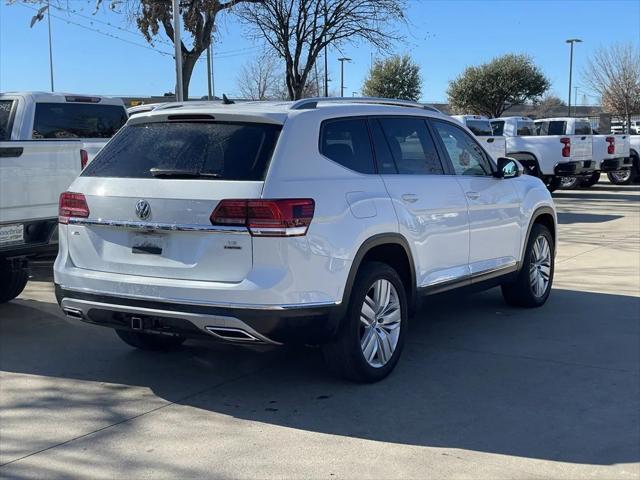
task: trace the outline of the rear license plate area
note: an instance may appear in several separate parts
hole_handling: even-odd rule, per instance
[[[165,240],[164,236],[155,234],[133,234],[132,241],[132,254],[162,255],[164,247]]]

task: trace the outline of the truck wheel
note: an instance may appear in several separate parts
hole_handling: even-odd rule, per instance
[[[527,244],[523,264],[515,281],[502,285],[502,294],[507,304],[514,306],[531,308],[542,306],[546,301],[550,293],[553,280],[555,251],[553,238],[548,228],[540,224],[533,224]]]
[[[11,262],[3,258],[0,262],[0,303],[5,303],[12,300],[21,294],[27,284],[29,277],[27,264],[25,263]]]
[[[332,371],[340,376],[356,382],[371,383],[384,379],[396,366],[402,351],[408,323],[408,304],[404,285],[395,270],[386,264],[378,262],[368,262],[361,267],[354,284],[346,314],[337,337],[333,342],[323,345],[323,355],[328,366]]]
[[[595,172],[589,177],[588,178],[581,181],[580,186],[584,188],[589,188],[593,186],[599,182],[601,176],[600,172]]]
[[[555,177],[547,177],[543,180],[548,190],[552,193],[560,187],[561,183],[561,177],[557,177],[553,176]]]
[[[181,345],[186,340],[184,337],[145,333],[126,330],[116,330],[117,335],[126,343],[129,345],[142,350],[153,351],[165,351],[174,349]]]
[[[608,178],[611,183],[617,185],[627,185],[631,184],[634,180],[637,174],[634,167],[630,168],[632,169],[621,170],[607,173]]]
[[[560,188],[565,190],[574,189],[580,186],[580,181],[578,178],[574,177],[560,177]]]

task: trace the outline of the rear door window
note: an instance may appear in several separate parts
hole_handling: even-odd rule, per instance
[[[400,174],[412,174],[431,175],[444,174],[444,170],[433,140],[424,120],[419,118],[379,118],[378,121],[395,165],[396,172]]]
[[[347,118],[325,121],[322,125],[320,143],[320,151],[325,156],[347,168],[361,173],[370,174],[375,173],[373,156],[366,118]]]
[[[533,121],[517,121],[517,136],[536,136],[536,127]]]
[[[245,180],[250,181],[263,180],[281,128],[279,125],[256,123],[224,122],[154,122],[127,126],[105,146],[83,172],[84,177],[149,178],[164,176],[178,178],[199,178],[211,180]]]
[[[536,122],[537,135],[565,135],[566,129],[566,121],[545,121],[543,122]]]
[[[481,137],[494,136],[492,129],[491,124],[488,120],[467,120],[466,123],[467,128],[475,135]]]
[[[577,135],[590,135],[592,134],[592,130],[591,125],[588,121],[576,121],[575,126],[575,130],[574,134]]]
[[[493,135],[498,136],[502,136],[504,132],[504,126],[505,122],[503,121],[493,121],[491,123],[493,134]]]
[[[86,138],[111,138],[127,121],[126,111],[123,106],[113,105],[105,105],[90,103],[36,103],[32,139]]]
[[[10,140],[11,136],[12,123],[12,112],[13,108],[14,100],[0,100],[0,140]]]

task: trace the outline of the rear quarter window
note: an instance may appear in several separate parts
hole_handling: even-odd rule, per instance
[[[110,138],[127,122],[127,114],[123,106],[113,105],[104,105],[92,103],[37,103],[36,105],[32,137],[34,139],[86,138]]]
[[[243,180],[252,181],[263,180],[281,129],[280,125],[257,123],[223,122],[158,122],[128,125],[105,146],[83,172],[81,176],[96,177],[139,178],[153,178],[152,169],[186,172],[193,176],[199,174],[208,180]]]

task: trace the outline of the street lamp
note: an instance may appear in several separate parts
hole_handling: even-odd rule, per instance
[[[581,43],[583,40],[575,38],[573,39],[569,39],[565,42],[570,44],[570,60],[569,81],[569,85],[568,106],[568,115],[571,116],[571,101],[572,75],[573,53],[574,43]]]
[[[347,61],[347,62],[351,61],[351,59],[346,57],[342,57],[337,59],[341,62],[341,97],[344,97],[344,62]]]

